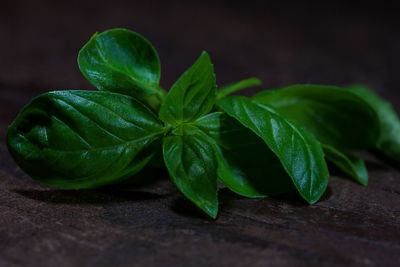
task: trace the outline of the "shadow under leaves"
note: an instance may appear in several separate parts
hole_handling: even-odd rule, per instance
[[[161,199],[167,197],[164,195],[148,192],[138,191],[94,189],[73,189],[64,190],[59,189],[55,190],[13,190],[18,194],[31,199],[48,203],[57,204],[72,204],[91,205],[111,203],[119,203],[137,201],[144,201]]]
[[[266,197],[265,199],[270,201],[279,202],[284,202],[293,206],[298,207],[305,207],[309,205],[301,196],[295,189],[291,191],[274,196]],[[239,200],[243,199],[244,201],[250,199],[236,194],[227,188],[223,188],[219,190],[218,194],[221,206],[227,208],[231,206],[232,201]],[[325,192],[322,196],[319,201],[324,201],[329,199],[332,194],[332,189],[328,186]]]
[[[370,152],[380,160],[385,163],[387,163],[387,165],[377,163],[373,162],[368,162],[367,165],[368,169],[375,170],[387,170],[391,167],[399,171],[400,171],[400,163],[392,158],[389,157],[378,150],[376,149],[374,149]]]
[[[212,218],[207,215],[199,208],[193,203],[189,200],[183,197],[179,197],[172,202],[171,209],[172,210],[178,214],[186,217],[200,219],[205,220],[214,221]]]

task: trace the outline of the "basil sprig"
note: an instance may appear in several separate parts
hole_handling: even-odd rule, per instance
[[[167,94],[160,86],[160,61],[157,53],[151,43],[135,32],[124,29],[112,29],[93,36],[81,50],[78,57],[79,67],[83,74],[99,91],[57,91],[44,94],[33,99],[21,112],[9,128],[7,138],[9,151],[19,166],[33,178],[43,183],[62,188],[91,188],[117,182],[130,177],[137,173],[150,162],[160,166],[158,160],[163,159],[161,166],[167,169],[173,182],[182,193],[209,216],[216,219],[218,211],[218,182],[238,194],[250,198],[271,196],[295,190],[310,204],[316,203],[327,189],[329,175],[326,160],[363,185],[367,185],[367,171],[361,158],[354,155],[352,151],[376,148],[395,160],[400,160],[400,121],[390,105],[368,89],[359,86],[348,89],[328,86],[310,85],[296,85],[274,90],[263,91],[250,98],[242,96],[227,96],[232,93],[262,83],[258,78],[252,78],[217,88],[213,66],[207,53],[203,51],[197,60],[173,85]]]

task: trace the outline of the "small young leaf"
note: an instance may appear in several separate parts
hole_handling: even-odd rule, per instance
[[[354,85],[350,87],[351,91],[356,94],[367,102],[376,112],[378,116],[381,129],[380,134],[377,145],[377,148],[389,157],[390,157],[400,162],[400,121],[398,116],[392,106],[389,102],[383,99],[368,88],[362,85]]]
[[[227,96],[227,95],[240,90],[245,89],[249,87],[261,85],[262,83],[262,81],[260,79],[256,78],[250,78],[241,81],[226,85],[220,88],[217,92],[217,98],[219,99],[223,97]]]
[[[108,92],[90,91],[57,91],[44,94],[36,98],[24,108],[14,122],[9,127],[7,141],[10,153],[21,168],[32,177],[44,183],[62,188],[82,188],[93,187],[115,182],[138,172],[151,158],[154,151],[153,146],[162,136],[164,129],[154,113],[138,101],[131,97]]]
[[[216,218],[218,210],[217,187],[217,162],[215,156],[214,147],[205,134],[193,127],[185,126],[180,126],[172,132],[170,136],[165,137],[163,143],[163,151],[165,163],[172,179],[181,192],[196,205],[213,218]]]
[[[327,160],[332,163],[344,172],[361,184],[365,186],[368,184],[368,175],[367,170],[364,163],[362,159],[354,155],[348,154],[347,155],[343,153],[331,146],[327,145],[322,145]]]
[[[279,159],[284,168],[291,178],[295,186],[303,198],[311,204],[315,203],[323,194],[327,186],[329,174],[324,158],[324,155],[320,143],[310,134],[264,103],[253,101],[245,97],[231,96],[222,99],[218,101],[217,105],[225,111],[229,115],[233,117],[260,137],[275,154]]]
[[[218,164],[218,176],[221,182],[235,193],[248,197],[263,197],[277,195],[295,189],[291,180],[285,171],[276,155],[269,149],[263,140],[235,119],[221,112],[215,112],[202,117],[195,122],[196,126],[212,138],[216,143],[216,148]]]
[[[159,115],[160,119],[169,124],[176,125],[186,122],[190,122],[202,116],[211,110],[216,100],[216,83],[214,71],[210,58],[206,52],[203,52],[199,58],[175,83],[170,90],[161,107]]]
[[[327,144],[342,149],[362,149],[374,147],[379,135],[379,128],[378,119],[376,113],[364,100],[345,89],[336,87],[315,85],[295,85],[272,91],[263,91],[252,98],[267,104],[277,109],[283,114],[311,132],[322,143]]]
[[[155,94],[162,98],[164,93],[159,87],[160,73],[160,63],[158,55],[155,49],[150,42],[140,35],[134,32],[124,29],[112,29],[99,34],[96,33],[80,51],[78,57],[79,68],[83,74],[97,89],[120,93],[142,99]]]

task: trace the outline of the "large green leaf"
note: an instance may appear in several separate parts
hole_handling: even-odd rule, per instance
[[[325,155],[326,159],[352,178],[361,184],[365,186],[368,184],[368,175],[366,167],[362,159],[357,156],[350,154],[346,154],[338,150],[331,146],[327,145],[322,145]]]
[[[253,78],[246,79],[241,81],[226,85],[220,88],[217,92],[217,98],[219,99],[228,95],[229,94],[245,89],[249,87],[261,85],[262,83],[262,81],[260,79],[256,78],[253,77]]]
[[[274,109],[263,103],[248,99],[244,97],[233,96],[221,99],[217,104],[221,108],[229,115],[233,117],[260,137],[275,154],[279,159],[287,173],[290,175],[295,186],[303,198],[311,204],[316,202],[323,194],[327,186],[329,174],[324,158],[324,155],[320,143],[310,134],[302,129],[279,113]],[[266,174],[269,168],[267,164],[265,167]]]
[[[400,162],[400,121],[398,116],[390,103],[379,96],[368,88],[362,85],[354,85],[350,87],[351,91],[356,94],[363,99],[375,110],[378,115],[381,130],[377,145],[378,149],[388,156]]]
[[[218,210],[217,187],[217,163],[214,150],[214,145],[205,134],[196,128],[188,125],[183,125],[172,131],[170,136],[165,137],[163,143],[163,151],[165,163],[172,179],[176,185],[183,194],[211,217],[216,218]]]
[[[162,120],[168,124],[177,125],[197,119],[211,110],[216,100],[216,82],[213,67],[210,58],[206,52],[203,52],[197,61],[175,82],[165,99],[161,107],[159,115]]]
[[[15,160],[22,169],[34,178],[44,183],[63,188],[82,188],[98,186],[111,183],[134,174],[140,170],[151,158],[154,151],[153,147],[162,136],[164,129],[154,113],[141,103],[131,97],[108,92],[90,91],[57,91],[44,94],[36,98],[24,108],[16,119],[9,127],[7,139],[9,149]]]
[[[149,41],[137,33],[124,29],[112,29],[99,34],[96,33],[82,49],[79,53],[78,60],[79,67],[84,76],[98,89],[120,93],[142,99],[155,94],[162,98],[164,93],[159,87],[160,73],[160,61],[156,51]]]
[[[222,183],[237,194],[248,197],[262,197],[275,195],[295,189],[293,183],[285,171],[276,155],[271,151],[262,139],[240,123],[235,119],[221,112],[215,112],[196,120],[195,125],[215,140],[218,163],[218,176]]]
[[[289,118],[297,122],[315,135],[320,142],[342,149],[363,149],[373,147],[376,143],[379,133],[379,125],[376,113],[364,100],[345,89],[336,87],[315,85],[295,85],[272,91],[263,91],[252,98],[267,104],[277,109]]]

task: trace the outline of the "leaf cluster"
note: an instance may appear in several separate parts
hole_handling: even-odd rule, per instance
[[[162,166],[166,167],[172,180],[183,194],[212,218],[216,218],[218,210],[218,195],[219,182],[237,194],[251,198],[272,196],[295,190],[310,204],[317,202],[327,188],[329,174],[327,161],[361,184],[366,186],[368,181],[366,168],[362,159],[353,154],[354,151],[375,148],[396,160],[400,160],[400,122],[391,105],[370,90],[360,85],[354,85],[348,88],[314,85],[296,85],[273,90],[262,91],[251,97],[229,95],[245,88],[262,84],[259,79],[251,78],[218,88],[212,62],[208,54],[203,52],[193,65],[183,73],[170,89],[168,93],[159,86],[161,66],[158,54],[150,42],[137,33],[124,29],[112,29],[93,36],[79,53],[78,62],[81,72],[98,91],[73,90],[48,92],[35,98],[24,108],[9,128],[7,138],[9,151],[19,166],[33,178],[46,184],[62,188],[89,188],[113,183],[132,176],[148,164],[156,160],[158,151],[162,151]]]

